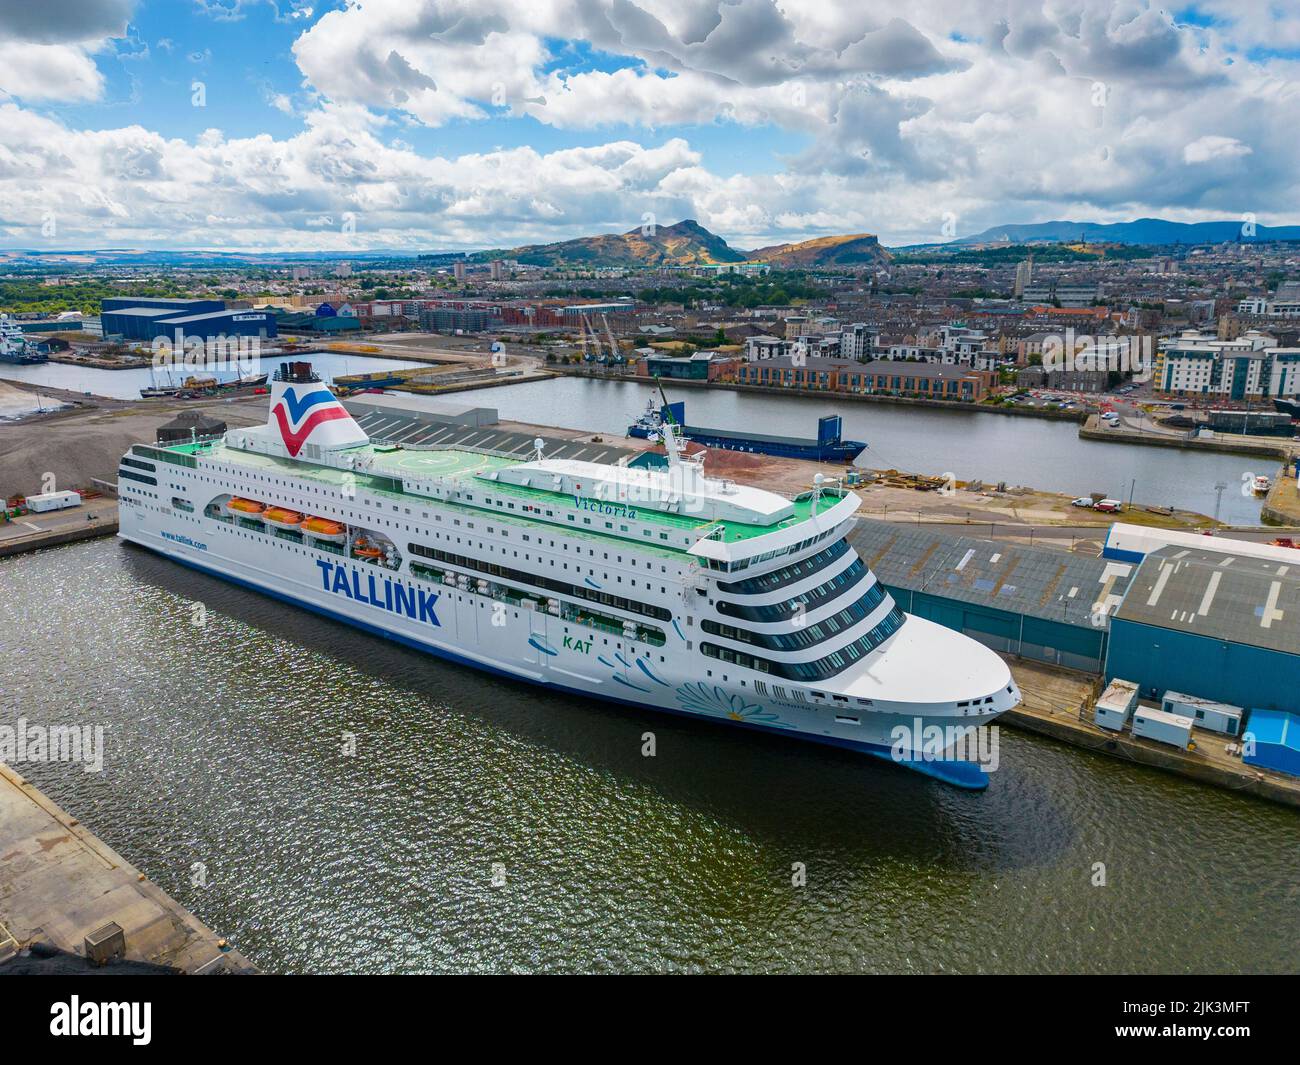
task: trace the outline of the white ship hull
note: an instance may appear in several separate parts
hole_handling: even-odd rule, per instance
[[[313,550],[297,555],[284,540],[267,545],[264,533],[241,537],[234,527],[208,517],[178,523],[163,513],[123,506],[119,536],[183,564],[446,659],[558,691],[798,737],[897,761],[894,728],[932,725],[965,727],[987,724],[1006,706],[955,719],[946,705],[905,702],[893,711],[879,699],[871,713],[857,712],[855,725],[837,721],[833,707],[755,696],[753,690],[702,676],[698,655],[685,652],[682,638],[652,650],[639,646],[630,660],[626,651],[608,651],[618,640],[613,635],[572,625],[541,611],[497,611],[500,624],[493,624],[493,600],[470,592],[430,586],[437,625],[417,618],[388,609],[384,584],[397,575],[372,565]],[[982,773],[977,766],[905,758],[911,767],[962,787],[983,787]],[[349,595],[335,576],[335,566],[344,571]],[[329,584],[341,590],[325,590],[327,565]],[[914,617],[908,623],[930,624]]]

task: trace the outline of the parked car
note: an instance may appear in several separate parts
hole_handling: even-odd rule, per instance
[[[1092,497],[1079,497],[1071,500],[1071,505],[1075,507],[1086,508],[1092,508],[1094,504]]]
[[[1123,505],[1121,500],[1109,499],[1102,499],[1093,505],[1095,510],[1107,513],[1115,513],[1120,511]]]

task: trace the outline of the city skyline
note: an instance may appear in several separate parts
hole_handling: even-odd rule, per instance
[[[1147,216],[1186,222],[1251,218],[1266,226],[1294,222],[1297,153],[1286,122],[1299,80],[1300,15],[1217,0],[1165,11],[1143,4],[918,3],[902,18],[852,5],[578,0],[526,5],[377,2],[351,6],[208,0],[187,4],[94,0],[0,7],[0,246],[50,250],[119,247],[339,252],[453,250],[541,243],[693,218],[739,249],[839,233],[871,232],[888,245],[941,242],[999,225],[1063,219],[1109,223]]]

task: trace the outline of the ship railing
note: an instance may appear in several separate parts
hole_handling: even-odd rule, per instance
[[[209,449],[213,444],[224,441],[225,433],[220,433],[194,436],[189,440],[183,440],[175,442],[183,444],[188,443],[202,446]]]

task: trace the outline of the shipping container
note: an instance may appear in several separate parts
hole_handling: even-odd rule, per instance
[[[1122,731],[1134,711],[1138,698],[1138,687],[1136,683],[1116,678],[1110,683],[1097,701],[1094,708],[1094,722],[1100,727],[1115,731]]]
[[[1135,711],[1133,719],[1132,734],[1136,737],[1148,738],[1180,748],[1186,749],[1191,740],[1192,718],[1155,709],[1140,708]]]
[[[1240,736],[1244,711],[1242,707],[1201,698],[1167,690],[1162,700],[1162,710],[1168,713],[1194,718],[1196,727],[1231,736]]]
[[[81,504],[81,496],[76,491],[57,491],[28,496],[25,501],[30,512],[37,513],[58,510],[77,506]]]

